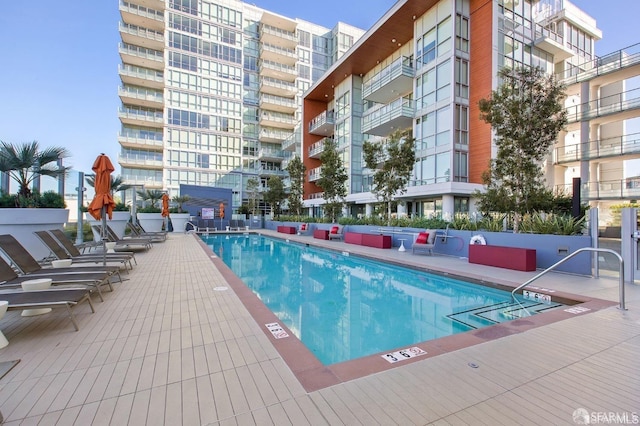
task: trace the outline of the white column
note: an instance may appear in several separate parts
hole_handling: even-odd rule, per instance
[[[446,220],[452,220],[454,215],[454,196],[452,195],[443,195],[443,199],[442,218]]]
[[[373,212],[373,205],[368,203],[366,204],[365,205],[365,215],[368,217],[372,216]]]
[[[397,203],[397,216],[398,218],[405,217],[406,215],[406,205],[404,202],[400,203],[401,202]]]

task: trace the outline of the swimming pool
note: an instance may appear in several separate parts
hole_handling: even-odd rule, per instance
[[[444,276],[414,270],[285,241],[256,235],[221,234],[202,237],[204,241],[224,262],[301,341],[325,366],[377,353],[410,347],[414,344],[479,328],[520,317],[523,313],[521,305],[512,303],[510,293]],[[520,303],[532,314],[564,306],[557,303],[533,301],[520,298]]]

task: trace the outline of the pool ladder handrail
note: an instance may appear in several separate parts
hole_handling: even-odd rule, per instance
[[[619,261],[619,309],[626,310],[625,302],[624,277],[624,261],[621,255],[612,249],[600,248],[585,247],[577,250],[567,256],[549,267],[524,283],[517,287],[511,292],[512,300],[517,301],[515,297],[516,292],[527,286],[536,280],[575,256],[580,253],[590,251],[588,252],[609,253],[615,255]]]

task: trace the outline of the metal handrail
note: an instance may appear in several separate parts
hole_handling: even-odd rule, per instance
[[[626,310],[625,304],[624,281],[624,261],[621,255],[612,249],[596,248],[586,247],[577,250],[561,260],[557,262],[532,278],[514,289],[511,293],[512,295],[512,300],[517,300],[515,297],[515,293],[547,273],[556,268],[556,267],[570,259],[579,253],[588,251],[590,252],[609,253],[614,255],[618,258],[619,262],[619,309]]]

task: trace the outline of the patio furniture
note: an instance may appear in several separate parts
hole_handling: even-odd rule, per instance
[[[92,313],[95,313],[95,309],[92,303],[89,290],[85,288],[73,287],[75,288],[53,288],[44,290],[24,291],[17,291],[13,290],[9,291],[4,290],[0,291],[0,300],[7,302],[7,310],[41,309],[44,308],[66,308],[72,322],[76,331],[80,331],[72,311],[72,307],[86,301],[90,306]]]
[[[329,240],[342,240],[343,238],[343,228],[338,225],[334,225],[330,230],[328,236],[329,236]]]
[[[111,263],[116,263],[127,269],[127,265],[132,269],[131,256],[124,255],[119,257],[111,256],[104,256],[104,253],[87,255],[70,256],[65,250],[49,232],[45,231],[35,231],[34,233],[43,243],[57,259],[68,259],[72,261],[72,263],[81,265],[92,264],[96,265],[105,261]]]
[[[72,258],[78,256],[98,256],[102,259],[104,253],[81,253],[77,247],[73,243],[64,233],[62,230],[57,229],[53,229],[48,231],[67,252]],[[119,251],[115,254],[107,254],[107,259],[112,258],[118,258],[125,257],[133,261],[136,265],[135,252]]]
[[[417,237],[412,246],[412,254],[426,254],[433,255],[433,248],[435,247],[436,239],[436,230],[432,229],[429,229],[424,232],[420,232]]]

